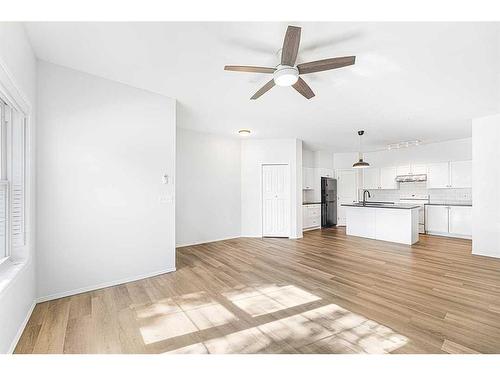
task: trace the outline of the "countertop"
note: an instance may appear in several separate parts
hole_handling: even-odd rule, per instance
[[[432,201],[428,203],[425,203],[425,205],[430,205],[449,206],[472,206],[472,202],[464,201]]]
[[[303,205],[308,205],[321,204],[321,202],[303,202]]]
[[[361,203],[352,203],[350,204],[342,204],[341,206],[353,207],[370,208],[374,208],[395,209],[412,209],[421,207],[419,205],[405,204],[368,204],[364,205]]]

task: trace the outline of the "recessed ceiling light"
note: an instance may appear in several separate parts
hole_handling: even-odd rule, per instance
[[[251,132],[250,130],[246,129],[242,129],[238,131],[239,135],[242,136],[249,136]]]

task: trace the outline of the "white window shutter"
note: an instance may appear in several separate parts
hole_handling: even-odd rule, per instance
[[[25,246],[25,225],[24,221],[25,215],[25,118],[18,112],[14,110],[12,125],[12,142],[11,187],[10,191],[11,197],[11,238],[13,247]]]

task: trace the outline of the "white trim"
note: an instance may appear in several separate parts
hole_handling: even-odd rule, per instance
[[[87,292],[100,289],[114,286],[126,283],[144,279],[175,271],[177,269],[174,267],[172,268],[165,269],[145,274],[131,277],[113,281],[107,282],[85,287],[63,292],[53,294],[37,298],[35,302],[39,303],[61,298]]]
[[[20,88],[20,87],[15,80],[14,77],[7,67],[3,60],[0,57],[0,93],[4,96],[7,103],[26,115],[30,115],[32,108],[31,104],[26,96]]]
[[[20,326],[17,333],[13,340],[7,353],[11,355],[14,351],[20,339],[22,334],[24,331],[29,320],[36,305],[36,300],[34,300],[27,313],[23,322]]]
[[[234,236],[226,237],[221,238],[207,241],[197,242],[190,243],[184,244],[178,244],[176,245],[176,249],[179,248],[204,244],[216,242],[233,239],[240,238],[242,237],[239,234],[238,236]]]
[[[453,234],[453,233],[440,232],[426,231],[425,233],[421,233],[423,234],[445,237],[454,238],[467,239],[471,240],[472,238],[472,236],[466,235]]]
[[[314,230],[321,229],[321,226],[315,226],[311,227],[303,228],[303,232],[308,231]]]

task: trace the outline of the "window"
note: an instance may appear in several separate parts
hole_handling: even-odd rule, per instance
[[[11,254],[11,250],[17,247],[25,246],[25,159],[26,145],[25,138],[26,120],[24,115],[1,100],[0,101],[0,114],[1,118],[0,129],[0,260],[7,258]]]

